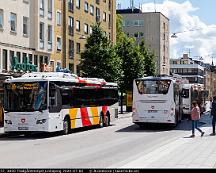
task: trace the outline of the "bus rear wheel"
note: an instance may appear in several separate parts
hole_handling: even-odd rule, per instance
[[[65,135],[69,134],[70,130],[70,123],[68,118],[65,118],[63,122],[63,132],[62,130],[63,135]]]
[[[99,127],[102,128],[104,127],[104,118],[102,117],[104,117],[102,113],[100,116],[99,123]]]

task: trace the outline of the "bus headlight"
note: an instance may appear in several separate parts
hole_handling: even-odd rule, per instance
[[[5,120],[6,125],[7,124],[11,124],[12,126],[12,121],[10,120]]]
[[[46,119],[40,119],[42,120],[37,120],[36,124],[41,124],[46,123]]]

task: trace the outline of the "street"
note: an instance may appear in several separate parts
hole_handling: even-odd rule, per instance
[[[190,130],[191,126],[190,121],[185,120],[175,128],[162,125],[149,125],[142,129],[132,123],[131,114],[132,113],[120,115],[118,119],[109,127],[101,128],[91,128],[74,130],[71,134],[64,136],[57,134],[36,134],[30,137],[20,136],[13,136],[0,138],[0,155],[3,156],[0,161],[0,168],[118,168],[123,167],[134,160],[151,152],[180,138],[188,137],[191,133]]]

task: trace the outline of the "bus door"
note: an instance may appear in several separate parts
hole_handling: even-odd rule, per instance
[[[49,112],[51,113],[55,113],[60,114],[62,102],[60,90],[60,87],[55,84],[56,83],[50,82],[49,85]]]

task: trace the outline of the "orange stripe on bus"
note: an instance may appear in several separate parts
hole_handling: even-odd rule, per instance
[[[78,108],[71,108],[73,109],[69,109],[69,113],[71,121],[71,128],[75,128],[75,123],[78,110]]]
[[[96,107],[91,107],[91,111],[93,119],[93,124],[95,125],[99,124],[99,119],[98,108]]]

